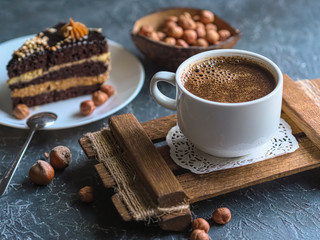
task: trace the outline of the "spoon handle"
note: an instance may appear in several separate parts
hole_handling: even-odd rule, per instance
[[[1,180],[0,185],[0,196],[2,196],[5,192],[15,172],[15,171],[27,148],[36,130],[36,128],[34,127],[30,129],[29,134],[26,141],[21,149],[19,153],[6,171]]]

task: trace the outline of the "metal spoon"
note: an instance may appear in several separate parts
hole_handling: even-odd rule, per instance
[[[23,156],[36,130],[44,128],[53,125],[57,118],[57,115],[53,113],[49,112],[41,112],[43,113],[39,113],[32,116],[27,120],[27,124],[30,130],[26,141],[19,153],[9,167],[3,176],[0,183],[0,196],[2,196],[5,192],[19,163]]]

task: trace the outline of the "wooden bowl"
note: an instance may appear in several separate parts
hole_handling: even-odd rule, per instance
[[[155,30],[159,30],[164,21],[167,16],[178,16],[188,11],[193,16],[199,14],[202,9],[186,8],[172,8],[158,11],[138,19],[134,24],[131,34],[131,38],[139,50],[149,59],[158,65],[168,70],[176,70],[181,63],[188,58],[198,53],[205,51],[217,49],[228,49],[233,48],[242,35],[238,29],[235,29],[216,15],[215,16],[214,24],[216,24],[219,29],[226,29],[230,31],[231,35],[228,39],[215,45],[210,45],[207,47],[192,46],[188,47],[180,47],[166,44],[162,42],[153,40],[147,37],[137,34],[142,25],[148,24],[154,27]]]

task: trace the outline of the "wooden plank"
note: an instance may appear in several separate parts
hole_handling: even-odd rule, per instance
[[[79,139],[79,143],[86,155],[87,155],[88,159],[93,160],[95,160],[96,156],[96,153],[92,147],[91,143],[88,137],[85,136]]]
[[[133,219],[131,215],[124,204],[120,198],[118,194],[114,194],[111,198],[112,201],[114,205],[121,217],[124,221],[132,221]]]
[[[186,196],[181,186],[164,160],[151,141],[138,121],[133,114],[123,114],[125,115],[114,116],[109,119],[109,126],[114,136],[121,148],[125,151],[128,156],[128,161],[133,161],[133,166],[141,180],[146,185],[151,197],[155,199],[159,207],[171,207],[180,204],[185,201]]]
[[[190,173],[177,176],[177,178],[188,196],[191,203],[197,202],[206,199],[251,186],[264,182],[291,175],[300,172],[312,169],[320,166],[320,151],[307,137],[299,139],[299,149],[292,153],[241,167],[224,170],[201,175]]]
[[[191,225],[192,219],[192,217],[190,209],[186,209],[179,212],[168,214],[165,215],[161,217],[161,221],[159,223],[160,228],[166,231],[184,231],[189,229]]]
[[[174,171],[182,168],[176,164],[175,163],[171,158],[170,155],[170,147],[167,145],[163,146],[157,148],[158,152],[159,152],[166,162],[166,163],[171,170]]]
[[[157,142],[164,141],[166,136],[168,132],[172,127],[176,125],[177,117],[175,114],[148,121],[141,124],[149,138],[155,143]],[[83,137],[79,139],[79,143],[85,153],[90,160],[95,160],[96,158],[96,153],[92,147],[92,146],[89,140],[85,135],[84,137]]]
[[[108,171],[103,163],[99,163],[94,166],[98,174],[102,181],[102,182],[106,188],[111,188],[116,186],[116,182],[115,181]]]
[[[298,86],[288,75],[284,75],[283,105],[283,110],[295,123],[308,137],[319,149],[320,147],[320,107],[307,95],[303,89]]]
[[[176,125],[177,120],[177,116],[175,114],[148,121],[141,124],[144,130],[149,137],[154,143],[164,141],[168,132],[172,127]]]

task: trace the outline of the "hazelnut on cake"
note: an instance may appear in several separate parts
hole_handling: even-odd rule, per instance
[[[100,29],[87,28],[85,25],[79,22],[74,22],[70,17],[70,23],[60,23],[53,27],[41,32],[32,38],[27,40],[19,49],[14,52],[12,58],[7,65],[8,77],[7,84],[11,91],[11,96],[13,108],[19,104],[24,104],[29,107],[44,104],[87,94],[90,94],[99,89],[108,77],[110,69],[110,55],[106,38],[102,34]]]

